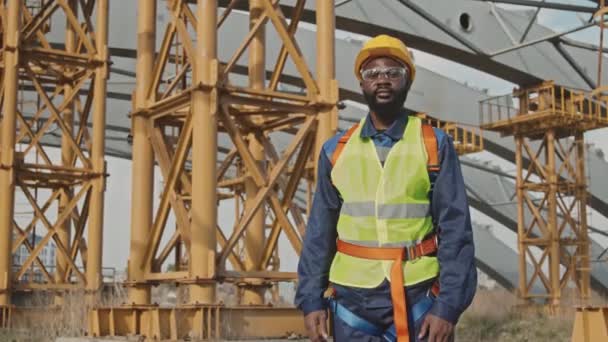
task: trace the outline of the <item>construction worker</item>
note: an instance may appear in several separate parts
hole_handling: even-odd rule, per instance
[[[312,341],[326,341],[328,334],[327,324],[328,308],[334,313],[334,341],[422,341],[441,342],[453,340],[455,324],[474,296],[477,282],[472,231],[465,187],[458,159],[451,138],[442,131],[423,124],[419,118],[408,115],[403,106],[416,73],[411,54],[401,40],[385,35],[380,35],[366,42],[356,58],[354,70],[370,110],[369,115],[345,132],[339,133],[323,145],[319,158],[317,185],[298,269],[299,282],[295,302],[304,313],[306,328]],[[431,98],[442,94],[426,94]],[[329,300],[323,296],[331,292]]]

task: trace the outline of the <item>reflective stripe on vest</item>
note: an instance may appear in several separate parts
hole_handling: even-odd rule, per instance
[[[364,118],[344,146],[332,169],[331,178],[343,200],[343,204],[337,226],[340,239],[362,246],[411,246],[422,240],[433,231],[429,199],[430,182],[427,169],[427,154],[422,133],[421,119],[410,116],[402,139],[395,143],[389,152],[383,166],[380,161],[373,142],[370,138],[361,138],[360,133],[364,123]],[[377,286],[386,278],[390,278],[391,261],[369,260],[350,256],[337,252],[330,270],[330,280],[338,284],[369,288]],[[438,276],[439,266],[436,257],[422,257],[416,260],[404,263],[404,283],[408,286]]]
[[[378,210],[377,215],[379,219],[422,218],[427,217],[430,212],[430,205],[425,203],[409,203],[407,204],[386,204],[378,205]],[[376,215],[375,202],[349,202],[342,205],[341,214],[358,217],[367,216],[372,216]]]

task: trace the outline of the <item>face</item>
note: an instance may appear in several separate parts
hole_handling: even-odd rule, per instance
[[[408,69],[398,62],[393,59],[385,57],[379,57],[371,60],[364,64],[362,71],[364,71],[376,68],[380,69],[393,68],[405,68],[405,74],[393,75],[390,77],[384,73],[382,73],[374,79],[364,80],[360,84],[365,98],[371,110],[378,114],[387,113],[395,114],[403,105],[407,96],[408,88]]]

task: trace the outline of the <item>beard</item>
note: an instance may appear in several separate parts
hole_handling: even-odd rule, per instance
[[[406,99],[408,94],[408,89],[403,89],[395,94],[392,101],[379,103],[374,93],[370,93],[363,91],[363,94],[366,101],[370,110],[380,117],[389,119],[399,115]]]

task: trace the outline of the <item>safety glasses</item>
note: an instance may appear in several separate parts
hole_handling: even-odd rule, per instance
[[[379,79],[383,74],[385,78],[393,80],[399,79],[405,76],[407,72],[405,67],[391,67],[381,68],[377,68],[373,68],[364,70],[361,71],[361,76],[363,80],[368,81],[373,81]]]

